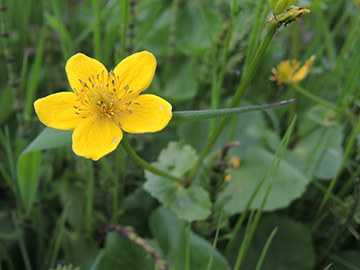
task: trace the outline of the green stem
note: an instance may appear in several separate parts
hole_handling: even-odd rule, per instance
[[[129,14],[129,0],[120,0],[121,13],[120,16],[120,52],[119,59],[123,59],[125,57],[126,51],[126,27],[128,22]]]
[[[19,237],[18,235],[19,247],[22,255],[23,261],[24,259],[25,269],[28,270],[32,270],[32,269],[28,253],[26,247],[25,241],[23,236],[24,232],[22,227],[21,226],[19,221],[18,218],[15,213],[12,212],[11,214],[12,220],[14,224],[15,228],[19,229],[20,233]]]
[[[212,249],[210,258],[207,266],[207,270],[211,270],[213,261],[214,254],[216,249],[217,241],[218,241],[219,231],[221,226],[223,211],[221,211],[218,223],[214,240]]]
[[[281,24],[274,21],[270,21],[267,33],[260,45],[253,60],[250,65],[248,72],[242,83],[237,90],[230,103],[228,107],[233,108],[237,106],[241,100],[252,80],[260,63],[260,62],[277,30],[280,28]],[[231,118],[226,117],[221,119],[219,123],[214,131],[208,140],[199,157],[189,174],[185,184],[187,185],[191,185],[192,181],[205,158],[211,150],[216,141]]]
[[[271,243],[278,230],[278,227],[275,227],[268,238],[264,246],[263,250],[259,259],[255,270],[260,270],[263,262],[264,260]]]
[[[222,55],[222,60],[220,68],[219,77],[217,77],[217,69],[218,65],[216,52],[216,48],[214,48],[213,59],[213,79],[212,86],[211,107],[213,109],[217,109],[219,106],[221,95],[221,90],[224,77],[225,73],[225,69],[230,45],[230,41],[233,33],[234,25],[234,20],[236,13],[236,1],[234,0],[231,7],[231,12],[228,24]],[[210,124],[210,130],[209,134],[210,136],[215,127],[215,120],[212,120]]]
[[[293,119],[296,113],[296,103],[294,103],[290,105],[289,112],[287,118],[287,126],[289,126]],[[291,94],[291,98],[296,99],[297,97],[297,92],[292,88],[294,87],[290,87],[291,89],[290,88]]]
[[[186,230],[186,234],[185,251],[185,270],[190,270],[190,237],[191,227],[191,223],[189,222],[187,227]]]
[[[100,60],[101,58],[102,60],[101,53],[101,25],[100,6],[100,1],[96,0],[92,0],[93,23],[93,38],[94,54],[95,58]]]
[[[317,219],[320,215],[328,200],[338,180],[345,165],[346,160],[347,161],[354,149],[354,146],[356,142],[356,137],[357,135],[360,131],[360,121],[358,121],[357,124],[350,135],[341,163],[334,178],[331,181],[326,192],[317,212],[315,219]]]
[[[300,85],[293,83],[291,83],[292,88],[304,96],[308,98],[314,102],[319,104],[323,106],[333,110],[337,112],[347,116],[354,120],[357,120],[357,117],[353,114],[349,112],[344,109],[337,106],[313,94],[308,91],[300,86]]]
[[[86,202],[85,217],[86,223],[85,227],[87,233],[92,231],[93,221],[93,217],[94,197],[94,187],[95,179],[93,166],[92,162],[88,160],[84,160],[85,164],[87,178],[86,195]]]
[[[136,154],[136,153],[133,149],[128,142],[125,137],[123,137],[121,145],[122,145],[130,157],[136,164],[144,169],[156,174],[177,182],[182,183],[182,180],[179,178],[161,170],[152,166]]]

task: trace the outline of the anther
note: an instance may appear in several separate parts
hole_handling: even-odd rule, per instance
[[[136,102],[133,104],[137,105],[141,105],[142,104]]]
[[[132,90],[131,90],[127,93],[130,94],[134,91]]]
[[[129,90],[129,86],[127,84],[124,88],[125,91]]]
[[[132,115],[132,110],[128,109],[125,110],[129,111]]]

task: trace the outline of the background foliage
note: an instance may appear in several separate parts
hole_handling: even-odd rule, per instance
[[[33,101],[52,93],[70,89],[64,69],[67,59],[77,52],[82,52],[99,60],[110,69],[126,56],[141,50],[148,50],[157,57],[158,66],[154,80],[147,92],[157,94],[172,103],[174,111],[225,108],[246,74],[260,42],[266,33],[271,12],[267,1],[231,0],[99,0],[67,1],[1,0],[0,109],[0,227],[0,269],[75,270],[152,269],[221,269],[360,269],[359,253],[360,195],[360,124],[359,119],[360,89],[360,28],[359,1],[345,0],[300,0],[295,4],[310,9],[312,13],[278,30],[262,60],[240,106],[272,103],[296,97],[296,102],[277,109],[241,114],[228,125],[205,160],[190,187],[141,169],[131,160],[122,146],[96,163],[76,156],[71,150],[69,133],[45,129],[34,114]],[[170,126],[156,134],[126,135],[127,140],[144,160],[180,178],[185,178],[197,159],[217,121],[206,121]],[[308,76],[298,85],[279,85],[269,80],[272,68],[284,59],[296,59],[304,63],[313,54],[316,59]]]

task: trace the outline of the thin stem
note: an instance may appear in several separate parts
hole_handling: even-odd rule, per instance
[[[219,77],[217,77],[217,72],[218,64],[216,50],[214,47],[213,60],[213,79],[212,86],[211,107],[213,109],[217,109],[219,106],[221,95],[221,90],[224,77],[225,73],[225,69],[227,61],[230,44],[230,41],[232,37],[234,26],[234,20],[236,13],[236,1],[234,0],[231,7],[231,12],[227,28],[224,46],[222,52],[222,59],[219,73]],[[209,136],[215,128],[215,120],[212,120],[210,124],[210,131]]]
[[[94,55],[96,59],[102,59],[101,54],[101,28],[100,23],[101,25],[100,6],[100,1],[96,0],[92,0],[93,23],[93,41],[94,51]]]
[[[86,197],[86,204],[85,217],[86,223],[85,228],[87,232],[91,232],[92,231],[93,221],[93,217],[94,197],[94,189],[95,179],[93,166],[92,162],[88,160],[84,160],[85,164],[86,172],[87,176]]]
[[[350,135],[341,163],[334,178],[331,181],[326,192],[317,212],[315,219],[316,219],[321,215],[322,211],[326,204],[338,180],[345,165],[346,160],[347,161],[354,149],[354,145],[356,142],[356,137],[357,135],[360,131],[360,121],[358,121],[357,124]]]
[[[263,262],[264,260],[271,243],[278,230],[278,227],[275,227],[268,238],[264,246],[263,250],[259,259],[255,270],[260,270]]]
[[[297,84],[293,83],[291,85],[293,89],[316,103],[333,110],[337,112],[345,115],[353,119],[354,120],[358,119],[357,118],[356,116],[342,108],[339,107],[315,95],[311,93]]]
[[[190,270],[190,236],[191,228],[191,224],[189,221],[186,231],[186,235],[185,252],[185,270]]]
[[[123,59],[125,57],[126,49],[126,27],[128,22],[129,14],[129,0],[120,0],[121,13],[120,16],[120,52],[119,59]]]
[[[242,84],[240,85],[232,99],[228,107],[233,108],[237,106],[241,100],[252,80],[260,63],[260,62],[277,30],[280,28],[281,24],[274,21],[269,22],[269,27],[267,33],[265,37],[261,43],[253,60],[250,65],[248,72]],[[208,140],[199,157],[189,174],[185,184],[187,185],[191,185],[192,181],[205,158],[211,150],[216,141],[231,118],[227,117],[221,120],[212,134]]]
[[[19,221],[15,213],[12,212],[11,215],[13,222],[16,228],[17,228],[20,230],[20,234],[18,237],[19,245],[23,260],[24,260],[25,268],[27,270],[32,270],[32,269],[28,253],[27,251],[25,242],[23,238],[23,229],[22,229]]]
[[[218,239],[219,232],[221,225],[223,212],[221,210],[219,219],[218,223],[214,240],[211,254],[210,258],[208,263],[207,270],[211,270],[214,254],[215,252]]]
[[[133,149],[128,142],[125,137],[123,137],[121,145],[122,145],[130,157],[136,164],[144,169],[149,171],[153,173],[164,177],[168,179],[173,180],[177,182],[182,183],[182,180],[179,178],[161,170],[152,166],[136,154],[136,153]]]

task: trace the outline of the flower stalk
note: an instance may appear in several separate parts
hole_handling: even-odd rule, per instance
[[[357,120],[357,117],[353,114],[352,113],[347,111],[343,108],[337,106],[315,95],[303,88],[299,85],[295,83],[292,83],[290,84],[293,89],[314,102],[319,104],[323,106],[333,110],[337,112],[338,113],[345,115],[349,117],[353,120]]]
[[[130,157],[136,164],[142,168],[160,176],[173,180],[180,183],[182,182],[182,180],[170,174],[159,169],[154,167],[144,160],[139,156],[136,153],[128,142],[124,135],[121,145],[123,146],[127,153]]]
[[[273,20],[269,22],[267,31],[266,35],[262,41],[249,67],[247,74],[237,90],[230,103],[228,108],[232,108],[237,107],[244,95],[254,76],[262,58],[271,42],[275,34],[282,24],[279,22]],[[203,161],[210,151],[218,138],[229,121],[231,117],[226,117],[221,119],[214,131],[211,135],[201,153],[198,159],[193,167],[184,183],[185,186],[190,186],[195,176]]]

